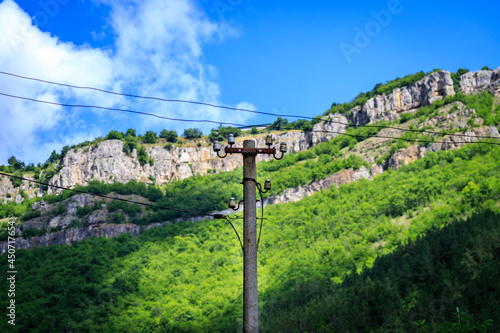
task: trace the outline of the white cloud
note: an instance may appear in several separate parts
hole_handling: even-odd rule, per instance
[[[70,43],[63,43],[56,38],[42,32],[32,25],[30,17],[25,13],[11,0],[6,0],[0,4],[0,46],[0,66],[1,70],[28,76],[45,78],[64,83],[72,83],[76,81],[86,85],[100,85],[111,80],[111,62],[108,56],[99,50],[75,46]],[[43,138],[39,138],[40,132],[52,130],[65,118],[67,113],[60,107],[34,103],[0,96],[0,113],[2,120],[0,124],[0,163],[4,163],[9,156],[14,155],[26,161],[39,161],[47,158],[49,152],[43,143]],[[0,79],[0,92],[55,102],[59,102],[65,96],[74,95],[68,90],[31,81],[25,81],[2,75]],[[88,93],[80,95],[88,102]],[[106,104],[105,100],[91,99],[100,103]],[[40,158],[41,153],[46,156]]]
[[[191,0],[131,0],[124,2],[101,0],[103,4],[111,7],[110,25],[116,36],[113,52],[87,46],[78,46],[42,32],[32,24],[30,17],[11,0],[0,3],[0,58],[0,70],[70,84],[98,87],[127,93],[220,104],[220,90],[216,80],[217,70],[203,61],[203,45],[227,37],[235,36],[236,32],[229,27],[211,22]],[[88,131],[95,135],[103,135],[113,129],[106,126],[119,125],[136,128],[139,132],[168,128],[180,131],[186,127],[197,127],[205,131],[216,126],[165,122],[154,118],[95,111],[102,121],[98,129],[95,124],[84,124],[85,131],[74,124],[82,124],[82,113],[71,111],[63,108],[12,99],[0,96],[0,116],[3,120],[0,124],[0,164],[4,164],[9,156],[13,155],[27,162],[36,162],[45,160],[53,149],[59,150],[65,144],[79,142],[80,138],[90,139]],[[0,75],[0,92],[53,101],[75,101],[79,103],[126,108],[155,113],[163,116],[179,118],[208,119],[244,123],[252,114],[231,112],[218,109],[184,104],[125,99],[91,91],[74,90],[11,78]],[[44,138],[39,136],[55,129],[64,130],[68,138]],[[245,108],[255,109],[249,103]]]

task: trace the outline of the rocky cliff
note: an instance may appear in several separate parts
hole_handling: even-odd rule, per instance
[[[395,89],[390,94],[377,95],[370,99],[362,106],[358,106],[350,110],[351,111],[350,120],[356,126],[361,126],[383,120],[392,120],[398,118],[401,113],[415,110],[421,107],[429,105],[438,100],[455,94],[451,73],[447,71],[438,71],[431,74],[409,86]],[[500,67],[495,70],[484,70],[465,73],[460,78],[460,89],[462,93],[471,94],[486,90],[500,95]]]
[[[350,119],[355,126],[362,126],[366,124],[377,122],[381,120],[392,120],[399,117],[402,112],[416,109],[423,106],[428,106],[438,99],[442,99],[447,96],[455,94],[451,73],[447,71],[439,71],[431,74],[409,86],[395,89],[391,93],[375,96],[367,101],[363,106],[359,106],[351,109],[351,115]]]
[[[474,93],[479,91],[488,90],[496,93],[500,93],[500,67],[495,70],[484,70],[472,72],[469,72],[461,76],[460,84],[460,88],[463,93],[468,94]]]
[[[140,164],[135,149],[129,156],[123,152],[123,142],[119,140],[107,140],[94,145],[70,150],[61,162],[62,169],[49,180],[49,184],[64,187],[73,188],[76,184],[85,185],[92,180],[97,180],[107,183],[120,182],[124,183],[133,180],[151,183],[153,179],[159,185],[172,181],[186,178],[196,174],[206,174],[210,172],[221,172],[230,171],[241,165],[241,155],[230,155],[223,159],[217,157],[210,146],[206,142],[200,147],[186,147],[174,144],[170,149],[166,149],[162,146],[146,145],[146,150],[153,163]],[[314,126],[313,131],[305,133],[297,131],[286,132],[275,136],[275,147],[281,142],[287,142],[288,152],[297,152],[305,150],[319,143],[324,142],[344,132],[347,127],[347,119],[340,115],[328,115],[319,123]],[[43,196],[43,192],[39,191],[38,187],[29,182],[25,182],[20,187],[15,188],[8,177],[2,176],[0,180],[0,196],[4,202],[14,200],[19,202],[24,199],[19,195],[21,189],[27,193],[28,197]],[[265,136],[256,137],[256,146],[265,146]],[[269,160],[273,156],[259,155],[257,161]],[[61,192],[60,190],[49,187],[48,194]],[[235,146],[242,146],[242,140],[238,140]]]
[[[151,182],[153,178],[158,184],[189,177],[196,173],[201,174],[230,171],[241,165],[241,156],[229,156],[224,159],[217,158],[211,147],[204,143],[199,147],[189,147],[174,145],[169,149],[156,145],[147,145],[146,150],[153,163],[140,166],[135,149],[129,156],[123,152],[123,142],[119,140],[107,140],[93,146],[70,150],[61,162],[61,170],[49,180],[50,184],[71,188],[77,184],[85,185],[93,179],[108,183],[134,181]],[[94,197],[87,195],[77,195],[63,202],[64,213],[54,216],[46,213],[56,208],[41,201],[35,204],[32,211],[44,212],[43,216],[23,223],[24,228],[45,228],[54,232],[27,240],[21,237],[16,240],[17,248],[57,244],[67,244],[93,236],[100,237],[113,237],[124,232],[134,235],[139,234],[139,227],[131,224],[107,225],[108,212],[105,205],[83,219],[77,219],[77,208],[94,204]],[[299,200],[323,189],[363,179],[370,179],[389,168],[396,169],[424,156],[426,152],[459,148],[467,142],[475,142],[478,136],[500,137],[496,127],[481,127],[467,130],[463,136],[448,136],[427,147],[417,146],[401,149],[392,154],[383,165],[375,164],[375,158],[367,154],[364,159],[372,165],[369,170],[363,167],[358,170],[345,170],[301,187],[288,189],[277,195],[267,199],[267,204],[283,203]],[[375,96],[362,107],[351,110],[351,122],[361,124],[399,117],[401,112],[406,112],[453,94],[453,83],[449,72],[435,72],[411,86],[397,89],[387,95]],[[302,151],[345,132],[348,120],[343,115],[327,115],[308,133],[294,131],[277,135],[274,142],[287,142],[289,153]],[[419,126],[438,126],[444,129],[466,128],[469,120],[474,119],[475,125],[482,125],[481,118],[475,118],[475,110],[466,108],[460,101],[444,107],[440,115],[428,120]],[[485,90],[500,94],[500,68],[494,71],[482,71],[466,73],[461,77],[460,85],[462,92],[470,94]],[[31,197],[45,195],[34,183],[26,182],[15,188],[7,177],[0,177],[0,198],[22,202],[21,190]],[[380,138],[372,142],[378,147],[379,156],[383,155],[388,148],[388,139]],[[388,137],[401,135],[398,130],[387,129],[380,133]],[[367,153],[375,147],[369,145],[351,152]],[[257,146],[264,146],[264,136],[257,137]],[[267,160],[273,157],[259,155],[258,160]],[[0,247],[0,254],[7,248],[4,242]],[[146,228],[164,225],[155,223]],[[72,227],[71,222],[78,222],[77,227]],[[235,146],[242,146],[241,139]]]

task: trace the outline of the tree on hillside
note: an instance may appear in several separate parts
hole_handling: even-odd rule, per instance
[[[176,131],[172,130],[168,131],[170,130],[163,129],[160,133],[160,138],[162,138],[166,139],[167,142],[170,142],[175,143],[177,140],[178,135]]]
[[[242,130],[239,128],[228,126],[222,126],[216,129],[212,129],[210,134],[209,135],[209,139],[212,141],[222,141],[227,138],[230,135],[228,134],[232,134],[236,137],[240,136],[242,134]]]
[[[271,126],[272,129],[275,130],[280,130],[284,128],[285,128],[288,123],[288,120],[280,117],[278,117],[278,118]]]
[[[13,167],[16,170],[21,169],[25,167],[25,163],[17,159],[16,157],[12,156],[8,159],[8,161],[9,165]]]
[[[127,137],[126,135],[125,141],[123,147],[123,152],[128,155],[130,155],[131,154],[133,150],[137,148],[137,144],[138,138],[134,136],[128,135]]]
[[[136,137],[136,133],[134,129],[130,128],[129,128],[125,134],[125,137],[131,136],[132,137]]]
[[[52,163],[60,159],[60,155],[55,152],[57,151],[53,150],[51,154],[46,163],[50,164],[51,163]]]
[[[156,143],[157,139],[157,134],[153,131],[147,131],[145,134],[143,139],[145,143],[153,144]]]
[[[111,140],[115,139],[122,140],[123,138],[123,134],[117,131],[113,130],[108,133],[108,134],[105,138],[105,140]]]
[[[187,139],[192,139],[199,138],[202,136],[202,132],[200,129],[194,128],[189,128],[184,130],[183,137],[185,137]]]
[[[61,151],[60,158],[63,159],[69,151],[72,148],[69,146],[64,146]]]

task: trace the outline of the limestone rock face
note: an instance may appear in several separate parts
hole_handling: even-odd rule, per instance
[[[355,126],[362,126],[366,124],[377,122],[381,120],[392,120],[399,117],[400,113],[429,105],[436,101],[450,95],[454,95],[453,82],[450,72],[446,71],[440,71],[431,74],[409,86],[396,89],[389,94],[379,95],[375,96],[367,101],[362,107],[356,107],[351,110],[351,120]]]
[[[488,127],[482,127],[467,131],[463,135],[459,133],[461,135],[454,135],[441,139],[437,142],[432,144],[428,147],[413,146],[401,149],[392,154],[385,163],[385,169],[390,168],[394,170],[398,169],[402,166],[424,157],[427,151],[439,152],[441,150],[446,150],[457,149],[464,146],[467,143],[475,142],[479,140],[483,137],[500,138],[500,134],[495,126],[490,126]]]
[[[385,164],[385,168],[391,168],[394,170],[398,169],[402,166],[406,164],[410,163],[420,158],[424,157],[427,150],[425,147],[415,146],[410,147],[401,149],[393,153],[387,160]]]
[[[89,194],[79,194],[71,197],[67,199],[63,202],[63,204],[66,208],[67,212],[67,214],[75,216],[77,213],[77,208],[86,206],[91,205],[95,202],[95,197]]]
[[[49,208],[49,204],[45,201],[44,200],[37,202],[33,203],[32,208],[33,212],[34,211],[40,210],[42,213],[47,211]]]
[[[460,83],[460,87],[463,93],[468,94],[478,92],[489,89],[494,89],[500,87],[500,67],[493,71],[489,70],[484,70],[466,73],[461,76]]]
[[[313,146],[319,143],[326,142],[337,135],[345,133],[348,126],[348,120],[345,116],[338,114],[330,114],[322,118],[322,121],[314,125],[311,135],[310,142],[309,146]]]
[[[96,210],[98,211],[95,211],[91,214],[88,217],[86,222],[89,227],[96,227],[94,226],[105,224],[107,221],[107,214],[104,212],[100,210]]]
[[[310,183],[306,185],[295,188],[286,189],[283,192],[276,196],[270,197],[265,200],[265,204],[279,204],[298,201],[305,197],[310,196],[315,193],[333,186],[339,187],[338,186],[350,183],[354,181],[358,181],[361,179],[366,179],[371,180],[376,175],[384,171],[376,169],[375,174],[363,166],[359,169],[349,169],[343,170],[319,180]]]
[[[141,166],[137,158],[137,150],[128,155],[123,152],[123,142],[119,140],[105,140],[96,145],[70,150],[62,161],[62,168],[56,175],[49,180],[49,184],[72,189],[76,184],[87,185],[91,180],[96,180],[106,183],[120,182],[125,183],[132,180],[149,183],[154,179],[157,184],[161,185],[171,181],[180,180],[187,178],[195,174],[207,174],[211,172],[227,172],[241,166],[242,158],[240,154],[230,155],[223,159],[217,157],[211,146],[191,147],[185,147],[174,144],[169,150],[161,146],[144,147],[149,157],[153,162]],[[347,119],[341,115],[328,115],[309,132],[305,133],[295,131],[279,134],[274,137],[275,147],[281,142],[287,142],[288,152],[298,152],[303,151],[319,143],[324,142],[344,132],[347,126]],[[0,180],[0,196],[4,201],[19,200],[23,199],[19,194],[20,188],[27,193],[29,198],[43,195],[34,184],[27,182],[15,189],[8,177],[2,176]],[[265,136],[256,138],[256,147],[265,147]],[[257,155],[257,161],[266,161],[275,157],[266,155]],[[47,193],[61,193],[60,189],[49,187]],[[70,203],[68,209],[76,209],[80,204]],[[240,141],[234,146],[241,147],[244,143]],[[225,147],[225,141],[220,144]]]
[[[152,166],[148,163],[142,166],[138,162],[136,150],[129,156],[123,153],[123,142],[119,140],[106,140],[95,146],[70,150],[63,160],[61,171],[48,182],[52,185],[73,188],[76,184],[85,185],[92,180],[97,180],[107,183],[120,182],[125,183],[131,180],[150,182],[152,177],[159,185],[175,180],[181,180],[196,174],[206,174],[210,172],[223,172],[230,171],[241,165],[242,159],[240,154],[230,155],[223,159],[217,157],[211,147],[190,147],[174,146],[169,150],[160,146],[146,147],[147,154],[153,161]],[[287,142],[288,152],[297,152],[305,150],[318,143],[326,141],[345,131],[347,120],[343,115],[330,115],[325,117],[325,121],[315,125],[313,132],[304,133],[300,132],[287,132],[274,137],[275,142],[274,146],[278,146],[280,142]],[[256,138],[256,147],[265,147],[265,137]],[[270,160],[273,156],[263,155],[257,155],[257,161]],[[60,190],[49,188],[49,193],[60,192]],[[244,143],[241,141],[236,143],[235,147],[241,147]],[[320,133],[325,130],[330,133]]]
[[[7,203],[11,201],[15,201],[18,202],[23,200],[22,196],[19,195],[22,189],[28,197],[30,199],[34,197],[43,196],[43,192],[38,189],[36,184],[29,182],[25,181],[18,187],[14,187],[8,176],[3,176],[3,174],[0,178],[0,203]]]
[[[69,245],[76,241],[80,241],[89,237],[104,237],[108,238],[115,237],[123,233],[128,233],[136,237],[138,236],[141,226],[129,224],[119,224],[115,225],[111,224],[112,225],[105,225],[98,228],[88,228],[84,227],[67,229],[62,231],[50,233],[42,236],[25,239],[21,237],[15,239],[15,245],[16,249],[26,249],[37,246],[41,247],[58,244],[63,245]],[[7,242],[2,242],[0,245],[0,254],[3,254],[7,248]]]

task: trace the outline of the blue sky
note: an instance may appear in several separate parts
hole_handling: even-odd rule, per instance
[[[0,71],[71,84],[90,86],[128,93],[212,103],[291,115],[317,116],[327,110],[333,102],[348,102],[360,92],[372,89],[375,84],[420,71],[428,71],[439,68],[455,72],[459,67],[477,71],[484,66],[500,67],[500,24],[497,17],[500,7],[498,1],[433,1],[401,0],[341,2],[329,1],[183,0],[5,0],[0,2]],[[125,131],[133,127],[140,133],[150,130],[175,129],[181,134],[186,127],[198,127],[206,133],[215,126],[166,121],[148,117],[101,111],[47,106],[0,96],[0,164],[5,164],[11,154],[28,163],[44,162],[52,150],[60,151],[62,147],[105,135],[111,130]],[[0,92],[57,102],[86,104],[133,109],[170,117],[223,121],[247,124],[271,123],[275,118],[203,107],[120,98],[90,91],[79,91],[31,82],[0,75]]]

